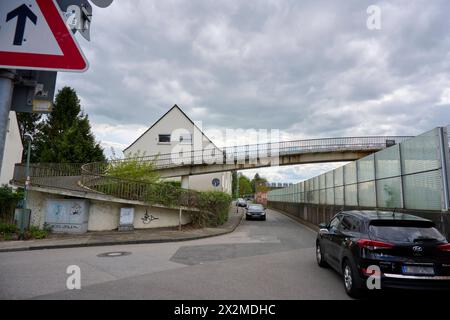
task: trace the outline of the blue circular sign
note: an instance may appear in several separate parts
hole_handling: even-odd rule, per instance
[[[212,185],[215,187],[221,186],[220,185],[220,179],[216,178],[215,177],[212,181]]]

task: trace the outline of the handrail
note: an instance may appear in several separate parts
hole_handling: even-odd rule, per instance
[[[316,152],[345,151],[378,150],[385,148],[387,141],[392,141],[396,144],[410,138],[410,136],[373,136],[369,137],[354,137],[332,138],[312,139],[300,140],[231,146],[219,148],[209,148],[190,150],[189,145],[183,146],[182,156],[177,152],[119,159],[106,162],[94,162],[86,164],[82,166],[82,171],[89,173],[100,174],[104,172],[108,165],[129,160],[131,158],[138,161],[152,161],[155,165],[155,169],[164,169],[189,165],[211,164],[218,163],[213,161],[218,161],[222,163],[226,163],[254,158],[280,156],[291,154],[298,154]]]

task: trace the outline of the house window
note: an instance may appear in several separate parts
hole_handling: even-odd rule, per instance
[[[179,142],[185,144],[191,144],[192,142],[192,135],[190,134],[181,134],[179,138]]]
[[[159,143],[170,143],[171,141],[171,135],[169,134],[160,134],[159,137]]]

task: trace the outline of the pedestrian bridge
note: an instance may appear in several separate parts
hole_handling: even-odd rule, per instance
[[[259,168],[273,166],[279,166],[329,162],[350,161],[356,160],[412,137],[406,136],[376,136],[374,137],[350,137],[300,140],[236,146],[221,148],[194,150],[185,149],[177,153],[152,155],[132,159],[141,162],[151,162],[162,178],[196,175],[219,172]],[[44,188],[49,191],[66,195],[73,193],[77,196],[94,197],[105,196],[142,202],[152,185],[148,183],[119,179],[108,174],[108,169],[116,163],[129,161],[131,159],[122,159],[110,161],[80,164],[35,163],[30,165],[29,178],[30,188]],[[15,170],[13,184],[23,186],[26,180],[25,164],[17,164]]]

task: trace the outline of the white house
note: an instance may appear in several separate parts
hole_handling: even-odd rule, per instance
[[[213,153],[220,154],[220,150],[178,106],[176,104],[129,146],[123,150],[125,157],[130,157],[137,153],[144,154],[147,156],[156,155],[175,154],[181,149],[185,149],[198,150],[203,149],[212,150]],[[231,194],[232,190],[232,178],[230,172],[217,173],[189,176],[189,189],[201,191],[221,191]]]
[[[21,138],[16,114],[14,111],[10,111],[9,116],[7,132],[5,145],[4,150],[3,160],[1,164],[0,179],[0,185],[8,185],[13,176],[15,164],[21,162],[22,158],[23,147]]]

